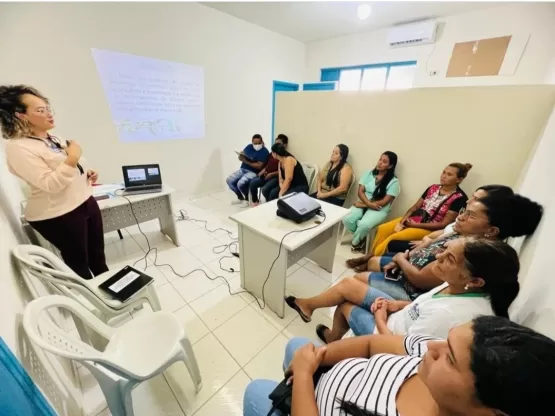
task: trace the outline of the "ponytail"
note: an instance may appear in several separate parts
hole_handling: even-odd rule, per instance
[[[491,305],[495,315],[502,317],[508,318],[508,308],[517,296],[520,288],[518,280],[518,275],[520,267],[518,255],[514,249],[503,241],[497,240],[478,239],[470,238],[465,241],[464,253],[465,261],[465,266],[471,277],[483,279],[484,283],[482,290],[489,295]]]
[[[511,304],[517,296],[519,292],[520,286],[518,281],[513,281],[495,285],[497,284],[490,285],[486,282],[484,286],[484,290],[489,293],[490,300],[492,308],[496,316],[503,317],[508,319],[509,315],[508,310]]]

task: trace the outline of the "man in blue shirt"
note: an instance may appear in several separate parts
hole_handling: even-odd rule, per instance
[[[240,169],[229,176],[226,181],[230,189],[237,195],[238,199],[232,202],[233,205],[241,205],[248,208],[248,197],[249,183],[252,179],[256,178],[258,173],[263,169],[267,162],[269,157],[269,152],[264,146],[263,140],[261,134],[255,134],[252,138],[252,143],[246,146],[239,155],[239,159],[242,163]]]

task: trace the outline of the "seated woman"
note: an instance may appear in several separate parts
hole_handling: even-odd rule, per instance
[[[538,225],[542,215],[542,206],[518,194],[508,198],[491,196],[469,203],[466,211],[460,214],[455,225],[455,233],[440,238],[425,248],[408,253],[399,253],[392,258],[378,258],[376,263],[381,261],[381,267],[384,272],[360,273],[352,277],[345,278],[319,295],[308,299],[286,298],[287,304],[298,311],[304,321],[310,321],[313,311],[319,308],[338,305],[347,299],[363,300],[369,291],[368,285],[396,300],[412,301],[422,294],[444,283],[434,272],[436,257],[445,250],[446,242],[462,237],[471,237],[498,240],[532,234]]]
[[[441,230],[435,231],[426,236],[421,240],[406,241],[398,240],[394,240],[389,243],[386,250],[387,255],[402,252],[413,249],[419,248],[423,248],[438,237],[452,233],[455,222],[453,222]],[[494,195],[498,197],[510,197],[514,195],[513,191],[510,187],[503,185],[485,185],[476,189],[471,199],[468,200],[467,204],[473,201],[490,195]],[[358,272],[367,270],[367,262],[373,256],[369,254],[359,258],[349,259],[346,264],[349,268],[353,268]]]
[[[279,179],[279,188],[273,188],[268,195],[264,194],[267,201],[273,200],[293,192],[301,192],[308,193],[309,189],[308,182],[303,170],[301,163],[297,161],[295,157],[287,151],[283,145],[276,142],[272,147],[272,156],[279,161],[278,175]]]
[[[481,315],[495,315],[508,318],[508,308],[519,292],[518,274],[519,264],[518,255],[514,249],[504,242],[497,240],[459,238],[447,244],[446,250],[437,256],[437,261],[433,262],[431,271],[443,284],[422,295],[412,302],[397,300],[373,287],[363,288],[364,282],[358,281],[359,288],[345,292],[331,288],[320,296],[328,302],[327,306],[339,305],[335,310],[332,330],[321,324],[316,327],[317,336],[326,343],[341,339],[351,328],[356,336],[376,333],[388,335],[425,334],[442,338],[446,338],[450,329]],[[292,305],[298,312],[303,317],[302,308]]]
[[[373,170],[365,172],[359,181],[358,194],[359,200],[350,208],[350,212],[343,220],[344,227],[353,233],[352,244],[352,251],[363,251],[365,248],[366,237],[370,230],[384,222],[390,211],[393,200],[398,196],[400,191],[399,182],[395,174],[395,170],[397,162],[397,154],[386,150],[381,156],[376,166]]]
[[[343,206],[351,183],[353,172],[351,166],[346,162],[349,154],[349,148],[343,144],[339,144],[334,149],[331,156],[330,161],[320,173],[318,179],[318,191],[309,196],[339,206]]]
[[[442,229],[454,221],[459,210],[464,207],[468,198],[459,185],[466,177],[472,166],[471,164],[452,163],[443,170],[439,184],[432,185],[426,189],[418,200],[405,214],[402,218],[397,218],[378,227],[370,252],[374,255],[380,256],[384,254],[390,241],[395,240],[401,240],[408,241],[421,239],[432,232]]]
[[[544,335],[500,317],[484,316],[451,330],[446,340],[438,340],[425,336],[412,335],[407,337],[375,335],[345,339],[325,346],[315,346],[308,339],[292,338],[285,349],[284,370],[293,378],[291,416],[341,416],[345,415],[362,416],[453,416],[457,415],[478,416],[520,416],[545,415],[553,412],[552,395],[552,377],[555,370],[555,342]],[[266,380],[252,380],[244,393],[243,416],[267,416],[272,409],[272,404],[268,396],[278,386],[278,382]],[[315,372],[320,369],[326,372],[315,382]],[[283,416],[282,412],[274,411],[271,416]]]
[[[251,196],[252,205],[256,207],[259,203],[259,197],[258,192],[261,187],[263,195],[269,195],[272,189],[279,187],[278,169],[279,161],[270,154],[267,165],[258,173],[257,177],[251,180],[249,184],[249,189]],[[278,143],[282,144],[284,148],[287,148],[288,142],[288,137],[283,134],[279,134],[273,143]]]

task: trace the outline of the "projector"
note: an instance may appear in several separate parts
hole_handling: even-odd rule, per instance
[[[294,221],[296,223],[302,223],[314,217],[321,209],[320,204],[314,199],[303,193],[293,193],[277,200],[277,205],[278,209],[276,214],[281,217]]]

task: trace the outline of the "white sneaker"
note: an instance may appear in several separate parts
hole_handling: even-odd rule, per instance
[[[248,203],[247,201],[243,200],[240,200],[239,199],[231,201],[231,205],[242,205],[246,202]]]

